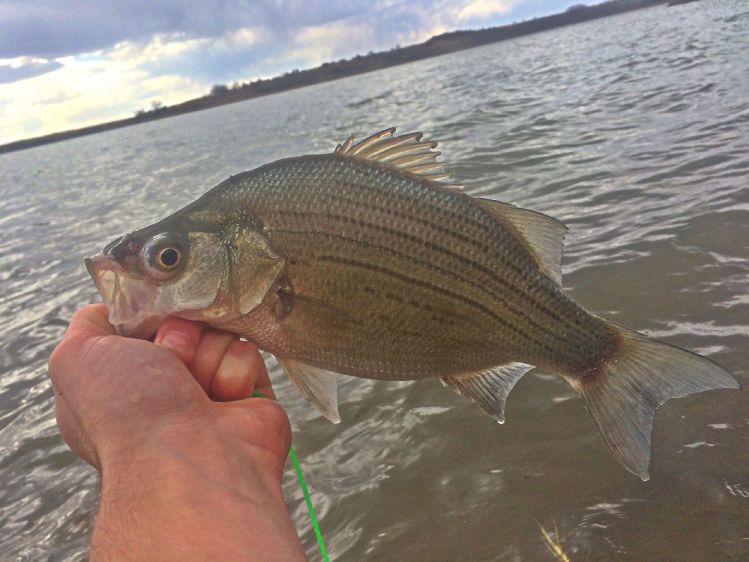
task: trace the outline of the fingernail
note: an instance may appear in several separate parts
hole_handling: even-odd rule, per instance
[[[168,332],[158,343],[159,345],[179,352],[187,352],[188,350],[189,342],[186,336],[179,332]]]

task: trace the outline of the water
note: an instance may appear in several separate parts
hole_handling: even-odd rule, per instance
[[[586,307],[613,320],[711,356],[749,385],[749,49],[749,7],[739,0],[645,10],[283,94],[1,156],[0,277],[0,553],[5,560],[82,560],[97,495],[97,475],[67,449],[57,434],[46,360],[75,308],[98,298],[80,260],[114,237],[186,203],[226,176],[284,156],[329,151],[352,132],[369,133],[394,124],[402,131],[422,130],[441,142],[444,157],[472,193],[498,198],[553,215],[570,225],[563,265],[565,287]],[[274,367],[273,380],[294,427],[294,438],[332,556],[341,560],[549,560],[540,526],[555,536],[573,560],[739,560],[749,558],[749,390],[714,392],[667,403],[656,416],[650,482],[643,483],[620,468],[606,450],[582,403],[563,380],[537,370],[522,379],[508,400],[507,424],[501,426],[435,382],[387,383],[346,378],[340,388],[342,423],[336,427],[316,415]],[[309,555],[318,557],[299,488],[288,465],[284,492]]]

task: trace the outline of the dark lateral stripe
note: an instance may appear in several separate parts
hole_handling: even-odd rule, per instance
[[[460,301],[485,313],[508,331],[516,334],[538,346],[549,353],[553,353],[552,349],[545,343],[516,325],[509,323],[489,308],[460,294],[416,278],[405,275],[391,269],[364,262],[333,256],[319,256],[320,261],[328,261],[350,265],[390,275],[395,278],[414,284]],[[295,235],[316,236],[340,240],[357,245],[382,250],[408,260],[413,261],[422,267],[443,274],[451,275],[459,280],[464,281],[461,277],[451,271],[440,268],[428,262],[421,261],[393,249],[366,242],[345,237],[340,235],[318,232],[283,230],[276,229],[275,231]],[[543,332],[555,335],[547,330],[542,328]],[[528,318],[520,314],[520,318]],[[487,292],[493,298],[497,297]]]
[[[329,194],[331,202],[343,200],[366,212],[366,205],[362,206],[362,200],[372,198],[372,193],[381,195],[389,199],[398,199],[411,202],[422,207],[428,207],[437,212],[445,212],[453,222],[467,222],[481,229],[486,227],[486,222],[454,209],[445,203],[445,198],[465,196],[458,190],[433,188],[426,180],[414,178],[409,174],[391,166],[386,163],[342,157],[336,154],[324,155],[309,155],[293,159],[297,173],[308,179],[305,183],[307,192],[314,192],[316,198]],[[273,205],[275,197],[269,192],[269,205]],[[283,167],[289,166],[289,161],[283,161]],[[341,159],[345,162],[345,166],[339,167]],[[390,209],[383,208],[383,212],[390,213]],[[346,197],[346,194],[351,194],[353,198]]]
[[[397,196],[422,206],[433,202],[435,197],[425,197],[424,193],[437,194],[442,198],[449,197],[461,197],[465,195],[459,190],[451,189],[441,185],[442,189],[436,188],[428,184],[426,180],[413,178],[408,174],[385,163],[358,160],[353,162],[348,172],[344,171],[344,176],[339,180],[341,184],[348,185],[350,189],[344,188],[336,191],[336,194],[354,190],[358,191],[369,190],[382,194],[389,198]],[[456,221],[469,222],[480,228],[486,226],[483,222],[463,213],[456,212],[448,206],[442,205],[432,205],[434,209],[446,212]],[[393,184],[383,180],[382,176],[383,169],[393,178]],[[408,189],[402,191],[394,189],[394,184],[404,186],[409,185]],[[371,171],[376,170],[376,177]]]
[[[457,240],[461,240],[501,261],[505,267],[521,276],[524,272],[520,265],[508,260],[493,246],[482,244],[475,237],[471,238],[431,221],[412,216],[397,210],[398,205],[411,204],[421,206],[427,213],[438,214],[447,217],[446,222],[462,222],[484,231],[494,220],[476,206],[468,205],[466,201],[459,201],[451,206],[451,198],[466,198],[465,194],[434,189],[393,170],[390,178],[382,177],[382,170],[378,170],[376,178],[371,171],[382,166],[363,166],[358,162],[348,162],[343,168],[336,166],[331,170],[329,155],[318,155],[314,157],[303,159],[301,171],[306,178],[304,191],[306,196],[313,195],[317,205],[324,205],[328,201],[338,204],[345,202],[354,209],[353,214],[366,216],[374,210],[379,210],[387,215],[400,216],[408,220],[420,222]],[[589,337],[590,331],[581,326],[564,321],[553,307],[534,293],[527,293],[497,277],[493,270],[484,268],[484,272],[500,286],[527,301],[550,320],[564,325],[568,334],[574,334],[584,340]],[[560,332],[547,330],[548,322],[540,324],[521,314],[524,319],[538,330],[563,344],[567,342]],[[375,197],[395,200],[391,208],[374,203]],[[496,294],[489,293],[493,299],[500,301],[513,313],[518,314],[518,310],[510,305]],[[350,224],[356,220],[349,217],[332,216]],[[527,251],[522,244],[518,244],[520,251]],[[268,203],[273,209],[278,201]],[[283,212],[295,213],[287,207]],[[465,263],[466,258],[459,256],[460,260]],[[397,235],[399,231],[389,230]],[[466,212],[470,207],[473,212]],[[377,225],[373,228],[384,228]],[[433,246],[436,251],[441,250]]]
[[[416,278],[411,277],[400,273],[394,270],[373,264],[352,259],[329,255],[322,255],[317,258],[320,260],[356,268],[364,269],[378,273],[384,274],[402,281],[443,295],[461,302],[482,312],[490,317],[506,329],[528,339],[528,335],[524,333],[511,324],[506,321],[489,308],[460,294]]]
[[[373,209],[381,212],[386,215],[391,215],[409,221],[415,222],[434,229],[443,234],[454,237],[484,252],[490,252],[491,246],[459,232],[452,230],[432,221],[400,211],[396,208],[388,208],[370,201],[365,202],[360,199],[346,197],[345,195],[331,195],[331,201],[340,201],[345,202],[351,205],[365,213]],[[439,209],[447,211],[457,222],[461,219],[458,214],[453,212],[449,209]],[[485,224],[474,221],[471,221],[475,227],[484,228]],[[461,215],[464,222],[467,217]]]
[[[340,196],[331,200],[343,201],[352,205],[365,213],[373,209],[381,212],[386,215],[391,215],[409,221],[418,223],[433,229],[443,234],[457,239],[482,252],[489,254],[498,259],[506,266],[518,274],[522,275],[523,271],[513,263],[503,258],[502,254],[496,251],[495,246],[478,240],[474,237],[466,236],[456,230],[449,229],[439,224],[424,218],[418,217],[368,201],[362,204],[361,200],[352,199],[344,196]],[[554,320],[562,323],[561,317],[551,308],[532,294],[523,293],[515,287],[507,284],[491,270],[480,265],[476,264],[483,272],[488,274],[505,288],[509,289],[517,294],[521,294]],[[464,261],[463,257],[455,254],[446,249],[433,245],[433,249],[455,256]],[[458,221],[470,218],[463,215],[459,215],[447,209],[450,214]],[[468,221],[480,228],[485,228],[486,224],[476,221]],[[580,330],[581,334],[585,335],[584,331]],[[526,249],[519,244],[519,248]]]
[[[374,180],[370,175],[360,176],[362,181],[348,184],[344,181],[340,182],[349,187],[338,186],[340,190],[332,194],[334,200],[345,197],[345,193],[355,191],[363,191],[379,195],[386,195],[390,197],[399,197],[404,200],[413,202],[421,207],[427,207],[428,211],[437,214],[445,213],[449,218],[450,222],[466,222],[480,230],[486,229],[487,223],[480,218],[476,218],[460,209],[455,209],[445,203],[444,198],[456,198],[469,197],[468,195],[456,190],[438,190],[431,186],[426,186],[424,181],[398,177],[401,183],[415,186],[406,190],[397,190],[390,186],[382,186],[382,180]],[[360,205],[363,198],[360,196],[358,201],[346,198],[348,202],[352,202],[356,205]],[[431,197],[425,197],[425,193],[438,194],[441,201]],[[380,207],[387,214],[394,213],[389,208]],[[403,216],[411,220],[416,218],[405,214]],[[438,226],[433,223],[427,222],[431,226]],[[367,199],[367,205],[371,204]]]
[[[430,220],[417,217],[367,201],[361,199],[353,199],[340,194],[335,197],[331,197],[331,201],[349,203],[362,214],[366,214],[373,209],[381,211],[386,215],[396,216],[406,220],[416,222],[434,229],[447,236],[455,238],[484,253],[488,253],[499,259],[504,265],[521,276],[524,272],[513,263],[507,260],[490,245],[438,224]],[[541,311],[557,322],[562,322],[562,318],[548,305],[531,294],[523,293],[513,285],[508,285],[491,270],[450,251],[436,245],[429,245],[432,249],[443,252],[460,260],[464,263],[472,263],[497,282],[503,287],[529,300]],[[468,215],[454,213],[450,208],[440,208],[440,210],[446,211],[459,222],[467,220],[479,228],[486,228],[486,224],[472,220]],[[407,235],[398,231],[363,221],[358,222],[363,226],[369,226],[389,233]],[[349,222],[357,220],[336,215],[327,215],[323,216]],[[585,338],[586,332],[572,325],[571,329],[577,331]],[[422,241],[415,237],[411,237],[412,241],[418,241],[421,245]],[[529,321],[537,327],[543,329],[541,325],[534,323],[529,319]],[[356,188],[367,189],[362,186],[356,186]],[[505,302],[509,309],[515,311]],[[556,337],[556,333],[548,332]],[[526,249],[519,244],[519,248]]]
[[[554,321],[561,323],[562,319],[551,309],[543,303],[533,298],[497,275],[494,271],[464,256],[432,242],[426,241],[409,233],[403,232],[381,225],[371,223],[357,219],[329,213],[323,213],[308,211],[293,211],[289,213],[302,217],[309,216],[316,218],[332,219],[347,223],[352,223],[362,228],[368,228],[374,230],[424,246],[450,257],[485,274],[500,287],[500,290],[492,292],[482,285],[460,275],[455,271],[439,268],[427,262],[420,262],[425,266],[456,278],[460,281],[477,288],[491,298],[500,302],[513,314],[525,318],[527,322],[537,329],[552,336],[559,341],[566,341],[560,334],[548,330],[545,325],[534,321],[507,300],[501,297],[500,291],[503,289],[512,292],[521,298],[525,298],[533,302]],[[382,248],[402,257],[413,260],[413,256],[406,255],[390,248]]]
[[[523,270],[510,261],[504,259],[494,248],[430,221],[421,219],[375,204],[371,201],[373,192],[392,198],[398,198],[422,206],[427,206],[437,213],[446,213],[455,222],[466,222],[480,229],[485,229],[487,225],[486,221],[477,220],[468,214],[455,211],[445,204],[435,205],[432,198],[423,196],[425,190],[434,188],[422,186],[419,182],[403,176],[396,170],[390,170],[397,185],[413,184],[412,188],[403,190],[397,189],[379,179],[373,181],[370,169],[383,167],[379,164],[368,163],[362,168],[361,162],[356,162],[343,172],[343,177],[326,191],[320,191],[318,195],[330,195],[329,200],[337,203],[343,201],[353,206],[358,213],[366,215],[372,208],[380,210],[387,215],[394,215],[421,223],[469,244],[483,252],[490,253],[497,258],[507,267],[519,275],[523,274]],[[485,268],[489,275],[506,288],[527,299],[537,308],[556,322],[563,322],[557,313],[545,303],[531,294],[524,294],[515,287],[504,283],[494,272]],[[304,159],[305,167],[311,168],[306,171],[311,177],[318,176],[321,165],[326,167],[328,159],[326,154],[322,159],[318,157]],[[357,192],[360,194],[369,191],[371,195],[357,198],[346,197],[347,193]],[[345,222],[351,222],[356,219],[329,215]],[[461,196],[457,193],[451,194],[440,191],[440,197]],[[304,211],[294,211],[287,208],[286,213],[303,215]],[[570,328],[579,332],[584,338],[586,333],[574,326]],[[547,332],[559,340],[559,335],[553,332]],[[533,323],[536,327],[544,330],[543,326]],[[521,251],[528,251],[519,244]],[[505,306],[512,310],[505,301]]]

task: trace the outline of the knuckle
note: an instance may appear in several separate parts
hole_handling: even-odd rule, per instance
[[[243,404],[238,404],[232,408],[232,415],[225,420],[228,425],[226,429],[236,433],[244,441],[262,449],[281,462],[286,458],[291,442],[291,427],[285,411],[278,403],[268,399],[254,398]],[[242,421],[238,422],[237,413]]]
[[[50,378],[54,383],[60,380],[69,368],[72,362],[74,362],[80,348],[80,343],[67,336],[54,349],[49,357],[47,366]]]
[[[61,355],[63,352],[61,349],[62,345],[58,345],[53,351],[50,356],[48,360],[48,373],[53,382],[56,380],[60,367],[62,360]]]
[[[291,439],[291,426],[287,414],[281,405],[277,402],[267,399],[257,399],[256,411],[258,416],[262,419],[264,425],[272,428],[277,431],[277,436],[290,445]]]

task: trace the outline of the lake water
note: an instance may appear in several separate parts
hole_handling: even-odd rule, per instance
[[[0,556],[5,560],[82,560],[97,496],[97,474],[70,452],[57,434],[46,360],[76,307],[98,299],[81,261],[117,235],[163,216],[230,175],[285,156],[329,151],[352,132],[366,134],[396,124],[402,132],[419,129],[440,142],[444,157],[470,192],[501,199],[555,216],[570,225],[563,264],[565,288],[587,308],[608,318],[712,357],[749,384],[749,5],[739,0],[649,9],[256,100],[0,156],[0,282]],[[553,535],[572,560],[749,560],[749,390],[712,392],[669,402],[656,416],[650,482],[644,483],[621,468],[608,453],[582,403],[562,379],[536,370],[522,379],[510,396],[504,427],[433,381],[390,383],[345,378],[340,387],[342,424],[330,425],[300,398],[273,363],[274,383],[293,424],[294,438],[332,558],[342,560],[552,560],[544,544],[541,527]],[[312,559],[319,559],[299,488],[288,465],[284,490],[303,542]]]

